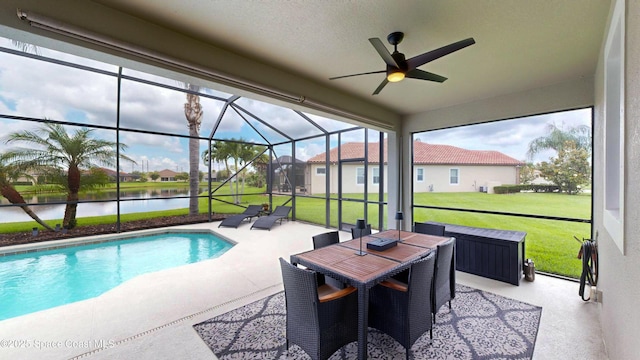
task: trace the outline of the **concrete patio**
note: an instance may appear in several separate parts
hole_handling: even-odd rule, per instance
[[[212,359],[216,358],[193,329],[192,325],[283,289],[277,258],[312,249],[311,236],[329,229],[299,222],[287,222],[273,227],[272,231],[250,230],[249,223],[236,228],[217,228],[217,222],[175,228],[210,229],[238,243],[219,258],[140,276],[96,298],[59,307],[0,322],[0,339],[23,340],[32,345],[28,348],[0,348],[0,359],[67,359],[71,358],[106,359]],[[520,287],[459,272],[456,276],[459,283],[544,307],[533,359],[607,359],[603,345],[598,304],[591,302],[584,302],[579,298],[577,283],[537,274],[535,282],[522,281]],[[349,233],[340,232],[343,239],[351,238]]]

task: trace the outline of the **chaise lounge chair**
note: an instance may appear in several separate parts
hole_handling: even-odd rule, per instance
[[[291,206],[278,206],[273,212],[270,216],[261,217],[255,221],[251,227],[251,229],[256,228],[261,229],[265,229],[270,230],[274,223],[279,220],[282,224],[282,220],[288,217],[291,210]]]
[[[260,211],[262,210],[262,206],[258,205],[249,205],[243,213],[235,215],[228,217],[221,222],[218,227],[224,226],[227,227],[232,227],[237,228],[247,217],[250,221],[251,218],[259,216]]]

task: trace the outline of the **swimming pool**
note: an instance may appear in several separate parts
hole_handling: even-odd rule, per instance
[[[0,320],[6,319],[97,296],[136,276],[217,257],[231,248],[233,244],[209,232],[198,232],[194,233],[166,233],[106,242],[0,257]]]

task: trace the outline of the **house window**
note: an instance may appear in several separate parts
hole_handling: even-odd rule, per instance
[[[363,167],[359,167],[357,168],[356,169],[356,184],[359,185],[364,185],[365,183],[365,176],[364,169]]]
[[[459,169],[453,168],[451,169],[450,170],[450,185],[458,185],[459,183]]]
[[[624,254],[624,178],[625,166],[624,155],[625,141],[624,117],[625,107],[624,101],[625,97],[624,91],[625,27],[624,20],[625,16],[624,1],[616,1],[610,26],[605,46],[604,80],[605,84],[604,95],[604,171],[604,203],[603,222],[604,226],[621,253]]]
[[[424,169],[422,168],[417,168],[416,171],[416,181],[419,182],[423,182],[424,180]]]
[[[316,170],[316,175],[322,175],[322,176],[326,174],[326,167],[317,167]]]
[[[377,185],[380,183],[379,168],[377,167],[373,167],[372,170],[372,184]]]

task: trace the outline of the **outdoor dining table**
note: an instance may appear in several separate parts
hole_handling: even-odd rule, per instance
[[[436,248],[438,244],[443,243],[450,238],[403,231],[399,233],[396,229],[382,232],[362,237],[362,250],[368,254],[360,257],[357,253],[360,248],[360,239],[358,238],[314,250],[292,255],[290,259],[292,264],[299,264],[316,271],[332,277],[357,288],[358,292],[358,359],[367,359],[368,317],[369,289],[384,280],[409,268],[414,261],[427,255]],[[382,251],[371,250],[366,247],[366,243],[380,238],[387,239],[396,239],[400,237],[402,241],[395,246]]]

